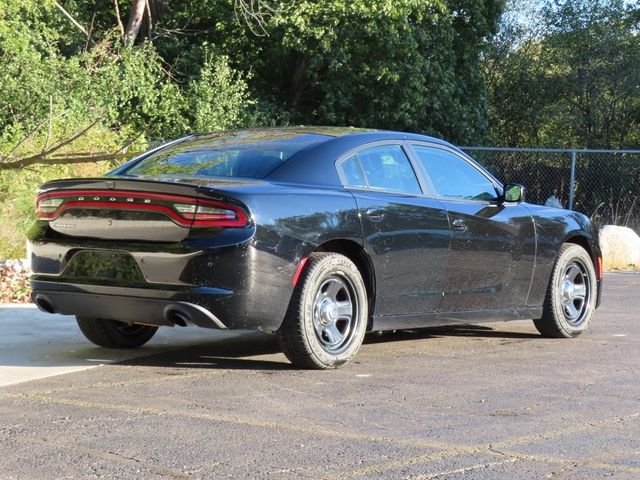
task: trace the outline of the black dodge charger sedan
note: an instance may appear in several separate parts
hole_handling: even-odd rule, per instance
[[[312,368],[336,368],[354,357],[367,332],[461,323],[532,319],[542,336],[575,337],[586,329],[600,300],[602,269],[597,236],[587,217],[575,212],[523,203],[523,186],[513,184],[504,185],[459,149],[439,139],[413,134],[340,128],[298,128],[228,131],[187,137],[150,151],[99,178],[68,179],[45,183],[37,193],[37,220],[29,233],[33,300],[45,312],[75,315],[82,333],[95,344],[110,348],[134,348],[147,342],[160,326],[195,326],[218,329],[254,329],[277,334],[287,357],[297,366]]]

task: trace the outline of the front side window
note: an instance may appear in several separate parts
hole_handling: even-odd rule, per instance
[[[407,156],[399,145],[384,145],[366,149],[357,153],[357,158],[359,161],[367,181],[369,187],[407,194],[420,194],[421,190],[415,174]]]
[[[436,193],[439,196],[457,199],[490,201],[497,199],[497,192],[492,182],[476,168],[460,157],[443,149],[412,145],[413,150],[430,178]]]

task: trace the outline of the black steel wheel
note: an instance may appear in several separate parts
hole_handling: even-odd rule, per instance
[[[294,365],[305,368],[322,369],[336,368],[346,363],[354,357],[361,345],[366,331],[368,311],[366,289],[361,275],[354,263],[345,256],[335,253],[318,253],[310,256],[294,290],[288,311],[278,334],[284,353]]]
[[[548,337],[565,338],[578,336],[587,329],[595,309],[597,282],[592,260],[589,255],[581,246],[573,244],[565,244],[560,248],[548,289],[542,317],[533,321],[536,327],[541,334]]]
[[[136,348],[148,342],[154,335],[159,327],[122,322],[114,320],[79,316],[75,316],[81,331],[88,340],[99,346],[107,348]]]

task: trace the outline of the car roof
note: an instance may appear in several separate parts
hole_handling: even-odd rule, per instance
[[[307,134],[321,136],[326,136],[328,141],[334,138],[349,136],[363,140],[363,143],[374,142],[380,140],[404,139],[426,141],[451,146],[448,142],[438,138],[420,134],[408,132],[400,132],[387,130],[351,127],[313,126],[307,126],[302,125],[298,126],[240,129],[230,130],[191,135],[183,139],[189,141],[194,140],[206,142],[207,138],[215,141],[224,136],[230,136],[245,133],[249,133],[256,137],[261,135],[267,137],[271,134]]]
[[[260,143],[260,141],[276,141],[283,138],[305,137],[306,145],[301,145],[299,149],[263,178],[268,181],[335,187],[342,186],[335,164],[336,160],[345,154],[368,144],[384,141],[414,141],[427,142],[459,150],[454,146],[443,140],[433,137],[414,133],[349,127],[305,126],[292,126],[288,127],[280,127],[228,130],[187,136],[171,143],[197,143],[205,149],[210,142],[212,146],[221,141]]]
[[[336,169],[333,167],[335,160],[352,150],[370,143],[385,141],[414,141],[427,142],[444,146],[458,150],[456,147],[445,141],[437,138],[414,133],[346,127],[301,127],[287,127],[278,130],[303,134],[326,135],[327,139],[314,144],[299,151],[267,176],[268,180],[292,183],[300,183],[314,185],[340,186],[341,182]]]

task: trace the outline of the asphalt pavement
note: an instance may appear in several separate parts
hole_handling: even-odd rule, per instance
[[[100,478],[331,479],[373,478],[396,479],[640,479],[640,273],[607,274],[604,299],[588,334],[570,340],[542,339],[529,321],[419,330],[369,337],[353,363],[336,371],[305,371],[292,369],[270,336],[189,329],[166,329],[143,348],[132,353],[96,348],[84,341],[70,318],[43,314],[29,307],[0,306],[0,458],[0,479]]]

